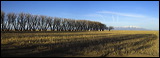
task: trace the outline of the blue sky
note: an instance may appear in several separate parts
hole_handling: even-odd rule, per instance
[[[116,27],[121,26],[135,26],[144,28],[152,30],[159,30],[159,1],[1,1],[1,10],[2,10],[6,13],[12,12],[17,13],[21,13],[21,12],[34,14],[37,15],[44,15],[48,16],[66,18],[77,19],[85,20],[98,21],[103,23],[107,25],[108,26],[112,26]]]

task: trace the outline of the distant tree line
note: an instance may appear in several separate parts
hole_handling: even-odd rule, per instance
[[[86,20],[77,20],[64,18],[52,17],[40,15],[32,15],[28,13],[18,13],[20,14],[11,13],[5,14],[2,10],[1,12],[1,31],[46,31],[50,30],[51,31],[105,31],[103,30],[107,29],[111,30],[112,28],[111,29],[106,26],[106,25],[99,22]]]

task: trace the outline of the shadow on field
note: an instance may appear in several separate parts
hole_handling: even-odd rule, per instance
[[[134,36],[138,36],[134,38],[130,38],[130,39],[128,37],[129,40],[132,39],[137,39],[144,38],[139,41],[133,42],[129,42],[117,45],[109,46],[105,49],[114,48],[114,50],[110,51],[106,51],[106,53],[102,55],[101,56],[101,57],[110,56],[108,55],[115,52],[118,54],[116,55],[125,56],[123,55],[128,54],[134,51],[134,52],[138,52],[140,50],[146,49],[151,47],[156,43],[150,44],[146,44],[153,41],[151,40],[156,40],[157,38],[157,36],[153,34],[146,34],[140,35],[141,34],[137,35],[132,35]]]
[[[16,49],[2,50],[1,51],[1,56],[4,57],[8,57],[12,56],[19,57],[23,56],[24,57],[43,57],[48,56],[48,57],[52,56],[57,57],[61,57],[70,55],[71,56],[82,55],[83,57],[83,53],[80,53],[87,48],[89,48],[91,50],[99,51],[103,49],[101,47],[97,48],[91,48],[89,47],[94,47],[98,45],[101,45],[105,48],[102,50],[105,50],[103,54],[102,53],[100,57],[104,57],[108,56],[113,53],[116,53],[118,55],[124,56],[122,55],[130,53],[133,51],[137,51],[143,49],[149,48],[154,44],[147,44],[147,43],[157,39],[157,36],[153,34],[133,34],[131,35],[118,35],[111,38],[101,38],[86,40],[77,40],[69,42],[63,42],[52,44],[46,44],[34,45],[26,47],[17,47]],[[104,45],[107,44],[112,44],[128,40],[132,40],[134,39],[140,39],[140,41],[133,42],[129,42],[115,45],[107,46]],[[39,52],[33,52],[35,51],[34,49],[40,46],[45,47],[49,47],[47,48],[43,48],[45,49],[36,50]],[[18,53],[21,53],[21,55],[16,54]],[[134,47],[136,48],[131,48]],[[114,50],[109,50],[112,49]],[[144,39],[141,39],[142,38]],[[131,49],[128,49],[129,48]]]

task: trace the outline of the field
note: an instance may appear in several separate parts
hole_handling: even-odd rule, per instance
[[[1,32],[1,56],[4,57],[12,57],[14,56],[19,57],[23,56],[24,57],[159,57],[159,31],[127,31],[119,30],[121,31],[116,30],[112,30],[110,31],[89,31],[79,32],[81,31],[73,32],[60,32],[56,31],[52,32],[22,32],[24,33],[16,32],[12,32],[8,33]]]

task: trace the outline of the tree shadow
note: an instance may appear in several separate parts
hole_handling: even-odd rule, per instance
[[[110,55],[108,54],[111,54],[115,52],[119,53],[117,54],[121,56],[127,55],[133,51],[137,51],[146,49],[152,47],[155,43],[150,44],[146,44],[149,42],[153,42],[152,41],[157,39],[157,36],[153,34],[148,34],[146,36],[146,34],[141,36],[144,36],[141,38],[144,38],[139,41],[133,42],[129,42],[117,45],[109,46],[105,49],[114,48],[114,50],[112,51],[106,51],[106,53],[102,54],[101,57],[105,57]],[[134,39],[138,39],[141,37],[137,38],[132,38]],[[129,51],[128,49],[129,47]]]

